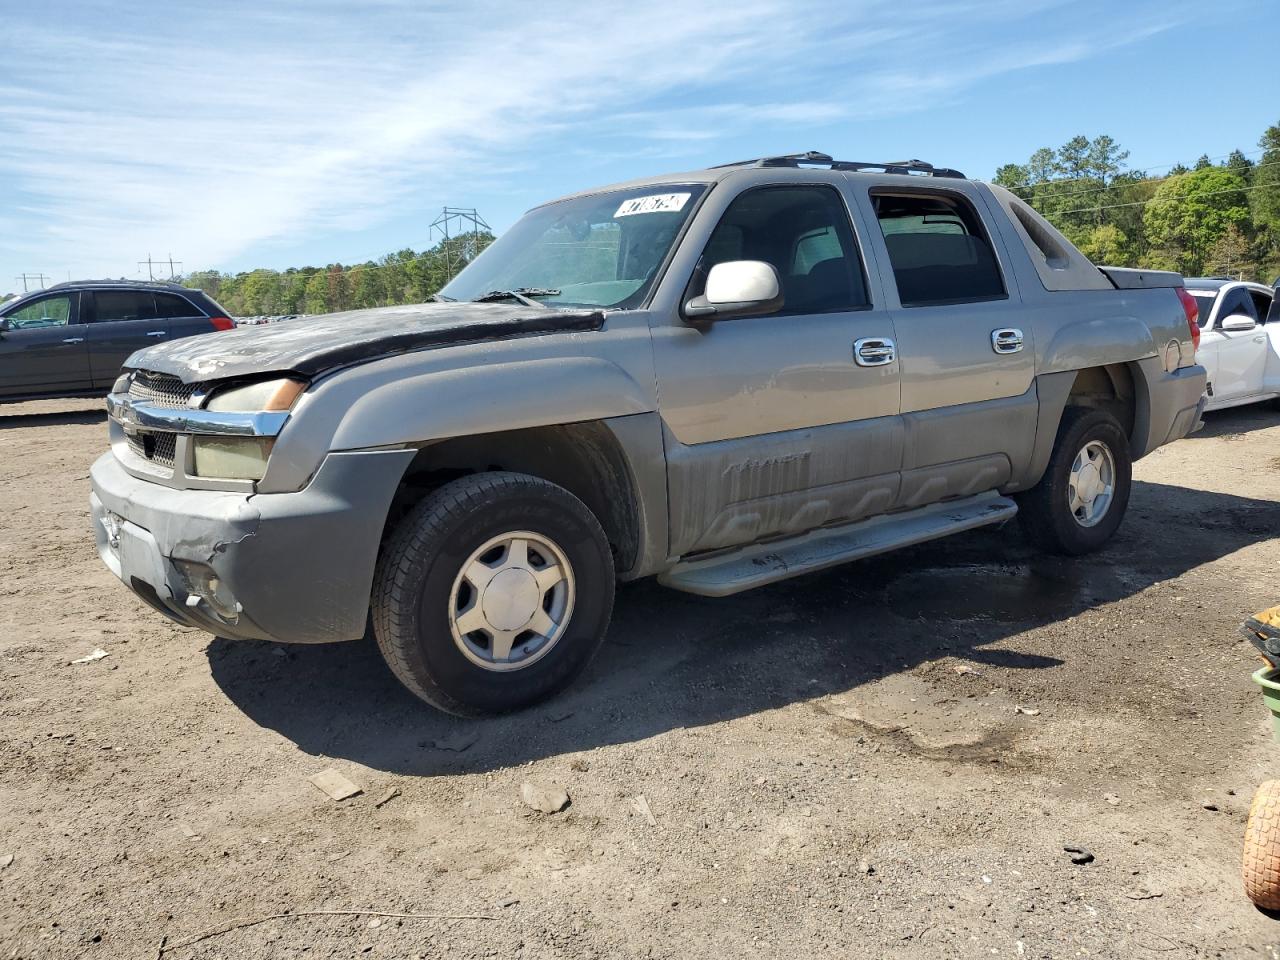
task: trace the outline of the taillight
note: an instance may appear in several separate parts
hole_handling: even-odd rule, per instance
[[[1193,349],[1198,350],[1200,343],[1201,333],[1198,321],[1198,305],[1194,297],[1187,292],[1185,288],[1179,287],[1177,293],[1185,312],[1193,345]]]
[[[231,318],[224,316],[214,316],[209,318],[214,329],[218,331],[224,331],[232,329],[235,325]]]

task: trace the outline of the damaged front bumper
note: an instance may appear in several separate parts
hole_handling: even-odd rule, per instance
[[[383,450],[330,453],[305,489],[294,493],[257,494],[225,491],[176,489],[135,477],[126,471],[112,452],[102,455],[91,469],[91,515],[99,555],[116,576],[153,607],[178,622],[230,638],[312,643],[355,639],[364,635],[375,564],[389,506],[414,450]]]

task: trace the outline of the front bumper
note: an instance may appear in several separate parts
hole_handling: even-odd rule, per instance
[[[364,635],[375,564],[391,500],[415,450],[331,452],[307,487],[295,493],[257,494],[225,491],[176,489],[133,477],[110,452],[99,458],[91,470],[91,516],[99,554],[112,572],[149,604],[178,622],[224,637],[310,643],[355,639]],[[217,581],[219,605],[202,598],[190,571],[205,571]]]

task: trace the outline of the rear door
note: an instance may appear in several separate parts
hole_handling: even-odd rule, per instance
[[[879,225],[872,238],[877,260],[886,265],[884,281],[898,341],[905,437],[900,507],[913,507],[999,488],[1031,458],[1038,406],[1035,388],[1032,330],[1012,282],[1012,272],[994,232],[983,218],[984,204],[967,183],[941,188],[864,187],[858,192],[871,222]]]
[[[214,329],[205,312],[189,299],[182,295],[157,291],[154,295],[158,315],[165,323],[169,339],[210,332]]]
[[[85,292],[84,297],[91,303],[90,322],[87,328],[92,376],[95,386],[109,387],[118,376],[123,362],[136,350],[164,341],[168,336],[167,323],[157,316],[154,294],[150,291],[122,289]]]
[[[1229,289],[1223,296],[1214,318],[1213,329],[1217,343],[1217,370],[1214,385],[1214,400],[1220,402],[1248,398],[1262,393],[1267,356],[1267,336],[1248,288],[1242,286]],[[1234,316],[1244,316],[1254,321],[1255,327],[1242,331],[1228,331],[1221,328],[1225,320]]]
[[[0,333],[0,396],[81,391],[91,387],[88,352],[84,325],[78,323],[78,303],[81,293],[69,292],[42,296],[4,314],[3,319],[8,321],[9,329]]]

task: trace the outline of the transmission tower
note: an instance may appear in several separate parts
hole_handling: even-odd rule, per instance
[[[174,261],[170,253],[167,260],[153,260],[148,253],[148,258],[144,261],[137,261],[139,269],[144,265],[148,268],[149,280],[155,281],[155,268],[161,268],[167,262],[169,266],[169,280],[173,281],[177,275],[175,267],[182,267],[182,261]]]
[[[480,252],[479,242],[481,233],[492,234],[492,229],[474,208],[460,208],[445,206],[431,225],[431,237],[433,241],[439,235],[445,260],[446,282],[451,279]]]
[[[36,281],[40,282],[40,288],[43,289],[46,281],[52,278],[42,273],[34,274],[24,273],[14,278],[23,282],[23,287],[24,293],[29,292],[28,283]]]

